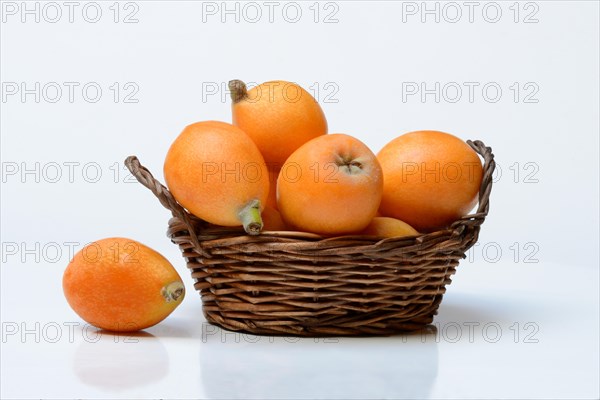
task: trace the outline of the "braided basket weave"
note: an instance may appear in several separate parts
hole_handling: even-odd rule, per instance
[[[465,258],[465,252],[477,241],[480,228],[488,212],[493,173],[495,166],[492,150],[479,141],[467,142],[484,160],[483,175],[477,212],[459,219],[446,229],[417,236],[381,239],[365,236],[347,236],[324,238],[314,234],[299,232],[264,232],[255,236],[247,235],[242,228],[231,228],[212,225],[191,215],[179,205],[168,190],[133,156],[126,159],[125,164],[137,180],[152,191],[173,216],[169,221],[168,236],[181,250],[201,295],[204,315],[209,322],[230,330],[259,334],[306,336],[356,336],[385,335],[421,329],[431,323],[460,259]]]

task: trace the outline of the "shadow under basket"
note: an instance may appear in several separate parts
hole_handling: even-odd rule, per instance
[[[315,234],[299,232],[262,232],[258,235],[247,235],[241,227],[231,228],[212,225],[189,214],[134,156],[127,158],[126,165],[137,180],[152,191],[173,216],[169,221],[168,236],[181,250],[201,295],[204,315],[209,322],[228,330],[267,335],[320,336],[363,336],[386,335],[422,329],[433,321],[451,276],[468,249],[476,243],[481,226],[487,216],[495,162],[492,150],[480,141],[467,141],[469,145],[484,159],[483,175],[477,212],[461,218],[445,229],[416,236],[384,239],[366,236],[345,236],[325,238]]]

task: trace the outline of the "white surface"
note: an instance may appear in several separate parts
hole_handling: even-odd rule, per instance
[[[499,3],[503,13],[499,23],[487,23],[480,12],[456,23],[404,14],[411,2],[336,2],[338,24],[313,23],[312,2],[300,3],[304,18],[292,25],[276,13],[274,22],[221,21],[220,15],[202,17],[202,2],[136,2],[138,24],[113,23],[112,2],[100,2],[104,17],[95,25],[74,14],[74,23],[25,20],[3,8],[1,32],[1,79],[3,86],[0,121],[2,166],[1,389],[2,398],[318,398],[525,398],[599,398],[598,253],[599,41],[598,3],[558,1],[519,3],[520,21],[537,7],[538,24],[513,23],[512,2]],[[481,139],[493,148],[502,172],[494,186],[490,211],[477,246],[461,264],[436,319],[438,335],[368,339],[290,340],[226,334],[203,322],[199,300],[179,252],[164,236],[168,214],[144,187],[129,182],[121,161],[133,153],[160,178],[163,159],[169,144],[187,123],[205,119],[230,120],[229,103],[202,91],[208,87],[220,87],[233,77],[256,82],[286,78],[317,89],[332,132],[346,132],[359,138],[376,151],[395,136],[415,129],[441,129],[465,138]],[[70,310],[62,294],[61,279],[71,249],[106,236],[132,237],[154,248],[171,260],[187,283],[187,299],[168,319],[141,336],[127,339],[103,333],[98,337]],[[32,96],[7,95],[7,85],[24,83],[29,87],[57,82],[97,83],[104,91],[98,103],[87,102],[78,90],[70,103],[66,87],[62,100],[51,104],[48,92],[36,103]],[[413,83],[463,84],[463,98],[456,103],[412,96],[403,101],[402,88]],[[470,102],[463,82],[499,84],[504,93],[496,104],[483,99],[480,90]],[[536,103],[515,102],[510,87],[518,81],[522,97],[527,83],[537,86]],[[139,88],[133,104],[122,102],[129,81]],[[121,96],[115,104],[110,86],[118,81]],[[335,9],[320,3],[320,18]],[[496,325],[503,331],[497,342],[491,343]],[[39,165],[40,176],[21,174]],[[470,341],[469,324],[479,322]],[[135,8],[122,8],[119,20]],[[454,343],[457,325],[463,336]],[[102,176],[93,183],[97,166]],[[71,180],[68,165],[75,166]]]
[[[592,398],[598,395],[598,272],[590,268],[571,266],[567,272],[564,267],[550,264],[524,265],[507,264],[481,265],[465,262],[459,269],[436,319],[437,333],[383,338],[341,338],[319,339],[278,338],[236,334],[208,325],[201,316],[200,300],[193,292],[173,315],[141,336],[115,336],[90,329],[70,311],[47,274],[30,285],[36,296],[47,300],[36,306],[8,306],[3,309],[4,332],[2,347],[2,398],[15,398],[286,398]],[[35,272],[27,268],[11,275],[12,281],[31,279]],[[19,288],[6,285],[3,289],[3,300],[8,299],[19,296]],[[17,326],[7,326],[5,321],[18,322]]]

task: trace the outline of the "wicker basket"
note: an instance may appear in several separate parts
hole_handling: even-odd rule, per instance
[[[446,229],[413,237],[380,239],[366,236],[347,236],[324,238],[314,234],[299,232],[264,232],[255,236],[247,235],[241,228],[229,228],[212,225],[191,215],[178,204],[167,189],[132,155],[126,161],[126,165],[137,180],[152,191],[173,216],[169,221],[168,235],[180,248],[202,297],[204,315],[209,322],[230,330],[259,334],[306,336],[358,336],[385,335],[421,329],[431,323],[459,261],[477,240],[480,228],[488,212],[493,173],[495,166],[492,150],[479,141],[467,143],[485,159],[477,212],[462,218]]]

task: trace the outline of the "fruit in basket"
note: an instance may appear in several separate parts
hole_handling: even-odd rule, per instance
[[[411,226],[405,222],[394,218],[386,217],[375,217],[361,233],[365,235],[389,238],[394,237],[400,237],[418,235],[419,233]]]
[[[276,169],[281,167],[288,157],[300,146],[312,139],[327,133],[327,121],[319,104],[306,90],[294,83],[280,80],[266,82],[248,90],[243,82],[239,80],[231,80],[229,84],[232,101],[232,118],[233,124],[239,127],[249,135],[256,144],[263,155],[268,166]]]
[[[264,224],[263,231],[283,231],[288,230],[278,210],[267,205],[262,212],[263,225]]]
[[[266,202],[266,206],[273,207],[271,208],[277,209],[276,189],[277,183],[277,179],[281,168],[268,168],[269,178],[269,193]]]
[[[88,244],[73,257],[63,274],[63,288],[65,296],[70,306],[82,319],[99,328],[114,331],[136,331],[155,325],[167,317],[182,301],[185,295],[185,288],[180,277],[169,261],[156,251],[134,240],[123,238],[107,238]]]
[[[399,136],[384,146],[377,156],[382,168],[384,177],[384,190],[380,210],[382,215],[399,219],[406,222],[421,232],[428,232],[446,227],[469,212],[476,205],[482,178],[482,165],[478,155],[468,144],[453,135],[437,131],[416,131]]]
[[[278,208],[285,223],[292,228],[324,235],[331,235],[358,232],[365,228],[377,213],[383,190],[383,180],[381,168],[375,156],[368,147],[357,139],[345,134],[332,134],[318,137],[308,142],[295,151],[283,165],[277,181],[277,198]]]
[[[243,226],[248,234],[258,234],[262,226],[260,214],[264,207],[269,191],[269,179],[266,165],[260,152],[252,140],[241,129],[225,122],[206,121],[192,124],[186,127],[170,147],[164,165],[164,173],[167,186],[177,201],[191,213],[210,223],[223,226]]]

